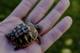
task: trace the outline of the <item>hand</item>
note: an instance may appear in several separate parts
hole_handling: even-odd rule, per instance
[[[32,7],[37,1],[38,0],[23,0],[17,8],[7,17],[4,21],[0,23],[0,52],[3,53],[43,53],[57,40],[61,37],[64,33],[65,32],[69,29],[72,23],[72,19],[68,16],[67,16],[64,18],[59,22],[55,25],[55,24],[59,19],[65,11],[69,6],[70,2],[69,4],[69,0],[60,0],[60,1],[54,8],[50,13],[47,13],[49,14],[45,17],[44,16],[47,12],[49,9],[49,7],[51,7],[54,1],[55,0],[41,0],[39,3],[29,15],[28,14],[28,13]],[[25,19],[24,23],[25,21],[26,23],[26,20],[30,21],[35,24],[40,25],[42,28],[41,32],[39,33],[42,37],[41,38],[41,45],[40,45],[35,42],[33,44],[26,48],[25,49],[16,51],[12,50],[13,48],[10,46],[9,45],[6,40],[5,35],[7,33],[17,25],[18,24],[23,22],[20,20],[24,18],[22,17],[26,17],[24,16],[28,15]],[[45,18],[43,19],[42,19],[43,17]]]

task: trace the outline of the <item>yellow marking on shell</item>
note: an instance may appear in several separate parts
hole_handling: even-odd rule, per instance
[[[38,36],[38,33],[36,29],[34,30],[35,38],[36,40]]]
[[[35,33],[38,31],[35,29],[34,32]]]
[[[28,26],[28,29],[31,30],[30,26]]]
[[[30,31],[29,34],[32,40],[33,39],[34,40],[35,39]]]
[[[24,37],[27,42],[28,43],[29,43],[28,38],[27,39],[26,34]]]
[[[36,40],[38,36],[35,34],[34,33],[35,37],[34,40]]]

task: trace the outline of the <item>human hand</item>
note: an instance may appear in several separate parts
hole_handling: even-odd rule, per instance
[[[51,5],[53,4],[54,0],[41,0],[41,1],[34,9],[29,15],[28,14],[29,11],[32,7],[37,1],[38,0],[23,0],[20,4],[11,14],[11,15],[8,16],[4,21],[0,23],[0,52],[3,53],[44,53],[55,41],[61,37],[64,33],[65,32],[69,29],[72,23],[72,19],[68,16],[62,19],[59,23],[54,26],[54,24],[58,21],[61,16],[69,6],[69,0],[62,0],[56,5],[57,6],[53,8],[55,9],[51,9],[53,10],[43,19],[42,19],[44,15],[44,13],[45,15]],[[28,15],[25,21],[25,23],[27,19],[28,20],[32,22],[34,24],[40,25],[42,28],[41,32],[39,33],[42,37],[41,38],[41,43],[40,45],[35,42],[28,47],[24,49],[16,51],[12,50],[13,48],[10,46],[9,45],[6,40],[5,35],[7,33],[12,29],[18,24],[22,23],[23,22],[19,19],[23,19],[23,17],[27,16],[25,15]]]

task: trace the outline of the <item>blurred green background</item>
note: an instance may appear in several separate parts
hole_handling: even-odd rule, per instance
[[[71,4],[69,8],[64,14],[62,17],[67,16],[67,15],[71,16],[73,20],[73,24],[71,28],[58,40],[52,45],[53,46],[49,48],[46,52],[47,53],[80,53],[80,0],[70,0]],[[0,21],[4,20],[13,10],[20,2],[20,0],[0,0]]]

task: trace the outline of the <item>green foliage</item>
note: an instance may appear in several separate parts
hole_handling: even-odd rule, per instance
[[[65,53],[80,53],[80,28],[79,30],[80,26],[80,0],[70,0],[71,4],[69,9],[66,11],[62,17],[67,16],[67,15],[71,16],[73,20],[73,24],[71,28],[66,32],[68,33],[66,33],[56,42],[54,43],[56,44],[51,45],[53,46],[49,48],[46,52],[47,53],[64,53],[65,50]],[[0,0],[0,21],[1,21],[7,17],[12,11],[20,2],[19,0]]]
[[[1,21],[5,18],[7,17],[5,16],[8,16],[16,6],[16,4],[17,6],[20,1],[18,0],[0,0],[0,21]]]

